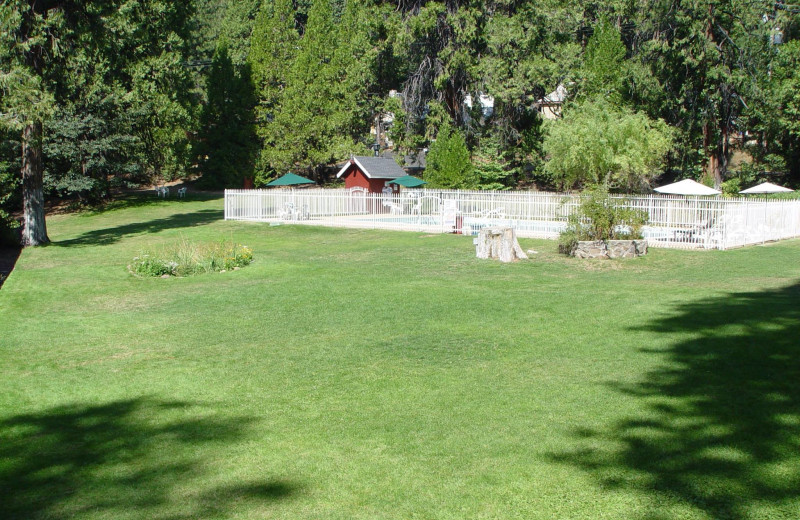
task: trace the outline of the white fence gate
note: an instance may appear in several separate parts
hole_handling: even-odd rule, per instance
[[[398,194],[372,194],[364,190],[326,189],[271,189],[267,190],[225,190],[225,219],[346,227],[474,234],[482,227],[501,224],[512,226],[520,237],[539,238],[555,238],[566,226],[568,217],[579,207],[580,195],[541,192],[473,191],[447,190],[405,190]],[[724,249],[800,236],[800,200],[790,200],[649,195],[645,196],[617,196],[626,206],[647,211],[650,223],[642,230],[652,247]],[[451,218],[454,207],[457,217]]]

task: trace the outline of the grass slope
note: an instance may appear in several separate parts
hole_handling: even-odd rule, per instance
[[[732,519],[797,518],[800,511],[800,269],[798,240],[726,252],[652,251],[647,257],[630,261],[580,261],[555,255],[555,242],[522,240],[523,247],[541,251],[530,261],[508,265],[476,260],[470,237],[264,225],[222,221],[221,200],[173,201],[131,199],[103,212],[50,218],[51,246],[25,250],[0,295],[0,517],[67,519],[309,518]],[[181,238],[204,241],[228,238],[254,249],[255,263],[241,271],[176,279],[135,279],[125,268],[137,251]]]

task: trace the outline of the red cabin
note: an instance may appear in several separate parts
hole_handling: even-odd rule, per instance
[[[337,178],[343,178],[347,189],[359,187],[367,189],[370,193],[382,193],[387,186],[395,192],[400,188],[396,185],[386,185],[387,182],[406,175],[405,171],[391,158],[363,156],[355,156],[348,160],[337,174]]]

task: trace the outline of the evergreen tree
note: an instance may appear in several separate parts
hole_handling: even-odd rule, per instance
[[[66,21],[62,11],[58,9],[50,9],[36,2],[20,0],[11,0],[0,5],[0,86],[3,90],[1,98],[3,116],[0,120],[9,129],[20,132],[22,160],[21,168],[24,214],[22,236],[22,246],[30,246],[48,243],[44,207],[42,146],[44,121],[50,117],[55,109],[55,99],[51,84],[58,79],[60,57],[59,40],[66,27]]]
[[[603,20],[597,24],[593,33],[587,44],[584,57],[582,90],[584,95],[591,97],[598,95],[608,96],[615,101],[619,101],[619,95],[625,62],[626,49],[622,41],[619,30],[607,21]]]
[[[44,174],[44,184],[47,192],[65,196],[76,194],[82,199],[94,201],[108,195],[112,182],[142,178],[144,166],[142,146],[135,134],[135,120],[125,103],[122,92],[112,84],[106,84],[103,80],[105,68],[102,63],[94,63],[96,72],[82,71],[93,86],[91,90],[83,92],[79,90],[73,93],[73,98],[59,103],[56,112],[45,124],[45,137],[43,143],[43,153],[47,159]]]
[[[430,188],[457,189],[474,189],[476,185],[473,166],[470,159],[470,154],[463,136],[457,129],[452,128],[448,123],[440,128],[436,140],[431,145],[426,158],[427,165],[424,177]]]
[[[513,173],[508,160],[496,140],[489,138],[481,139],[481,144],[480,148],[476,149],[473,157],[474,167],[474,176],[475,188],[485,190],[500,190],[507,189]]]
[[[192,4],[162,0],[133,0],[124,4],[115,2],[64,1],[44,2],[13,0],[0,4],[0,81],[3,124],[21,134],[23,213],[23,245],[36,245],[48,242],[44,212],[44,151],[51,155],[55,164],[69,164],[66,169],[50,172],[55,185],[67,178],[70,189],[83,189],[94,184],[84,179],[106,178],[112,171],[107,159],[127,159],[139,162],[153,175],[171,177],[183,173],[188,156],[188,132],[192,130],[191,79],[183,64],[186,53],[187,21],[191,15]],[[115,169],[114,175],[126,173]]]
[[[694,2],[645,2],[641,14],[640,37],[642,44],[638,58],[649,67],[651,73],[658,81],[659,94],[650,98],[661,102],[643,106],[652,116],[659,117],[680,129],[682,145],[681,167],[687,172],[697,168],[718,185],[727,171],[727,162],[730,155],[730,137],[746,107],[760,99],[757,77],[767,73],[770,24],[764,15],[772,11],[775,3],[764,0],[705,0]]]
[[[241,186],[244,178],[252,178],[258,147],[253,118],[253,110],[256,101],[249,72],[249,66],[235,67],[223,40],[216,52],[207,79],[207,100],[200,119],[201,128],[198,146],[203,185],[214,188],[232,188]]]
[[[263,3],[256,19],[252,35],[248,61],[252,72],[252,79],[257,98],[255,113],[257,122],[257,132],[263,144],[259,161],[258,172],[262,182],[265,175],[270,175],[273,161],[272,152],[279,143],[279,136],[272,125],[282,105],[284,95],[292,67],[298,51],[299,34],[296,28],[295,18],[296,14],[291,0],[277,0]]]
[[[14,135],[0,127],[0,244],[14,241],[11,237],[14,230],[18,227],[17,222],[11,217],[11,212],[18,208],[18,192],[20,165],[19,143],[13,140]]]
[[[269,100],[262,97],[262,111],[269,110],[267,116],[261,118],[261,134],[264,140],[262,163],[275,170],[298,169],[312,173],[319,179],[320,167],[344,158],[352,152],[364,149],[353,139],[368,123],[362,103],[366,102],[367,73],[369,69],[358,32],[360,28],[357,2],[348,3],[343,25],[351,32],[346,40],[341,37],[333,18],[334,14],[329,0],[315,0],[309,10],[307,24],[296,56],[287,71],[286,82],[277,95],[281,103],[269,106]],[[267,75],[261,82],[267,89],[272,88]],[[275,45],[286,45],[283,41]]]
[[[745,113],[754,144],[748,145],[745,149],[758,160],[762,169],[770,171],[787,171],[796,182],[800,180],[800,40],[795,39],[775,46],[770,63],[770,74],[759,77],[763,92],[761,102],[751,103]],[[791,35],[792,24],[785,24],[784,29],[784,37]],[[796,30],[800,34],[800,14],[798,14]]]

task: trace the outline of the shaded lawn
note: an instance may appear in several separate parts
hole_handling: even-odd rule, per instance
[[[94,214],[58,216],[48,222],[53,246],[25,251],[0,294],[0,518],[733,518],[797,518],[800,507],[800,431],[798,334],[800,326],[800,241],[726,252],[652,251],[647,258],[623,262],[577,261],[556,256],[554,241],[522,241],[523,247],[540,251],[531,261],[507,265],[476,260],[469,237],[279,226],[221,221],[221,200],[169,201],[146,199]],[[252,247],[257,260],[239,272],[167,280],[132,279],[124,267],[138,251],[182,238],[205,241],[228,238]]]

